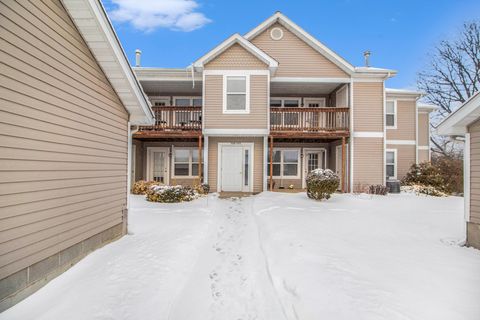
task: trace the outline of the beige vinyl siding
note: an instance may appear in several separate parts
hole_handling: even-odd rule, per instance
[[[218,174],[218,143],[254,143],[253,188],[253,192],[257,193],[263,191],[264,169],[264,164],[263,137],[209,137],[208,148],[208,182],[211,192],[217,192]]]
[[[397,179],[401,180],[405,176],[409,169],[412,164],[415,164],[416,159],[415,146],[413,145],[387,145],[386,148],[389,149],[397,149]]]
[[[353,93],[354,131],[379,132],[384,132],[384,114],[383,91],[383,82],[355,82],[353,85]]]
[[[478,120],[469,127],[470,137],[470,222],[480,224],[480,121]]]
[[[353,138],[354,142],[354,156],[353,163],[354,167],[353,174],[353,187],[354,191],[364,191],[363,187],[370,184],[384,184],[384,146],[382,138],[357,138]]]
[[[279,64],[277,71],[275,75],[277,77],[348,77],[350,76],[328,59],[284,27],[277,23],[273,25],[251,40],[252,43],[276,60]],[[284,34],[282,40],[275,40],[271,39],[270,34],[271,30],[276,27],[281,28]]]
[[[397,100],[397,111],[396,118],[397,125],[396,129],[391,129],[387,127],[386,133],[387,135],[387,140],[416,140],[416,101],[405,101]]]
[[[418,150],[418,163],[427,162],[425,161],[430,161],[430,154],[429,150]]]
[[[427,113],[423,113],[423,112],[418,114],[418,145],[421,146],[428,146],[429,144],[429,129],[430,131],[429,122],[429,114]]]
[[[0,155],[0,279],[61,251],[109,228],[122,223],[122,211],[126,206],[127,170],[127,127],[128,115],[120,101],[59,1],[0,1]]]
[[[246,114],[223,114],[223,75],[205,75],[205,93],[204,98],[205,104],[204,108],[205,114],[203,118],[205,129],[267,129],[268,110],[268,76],[264,75],[250,75],[250,113]]]
[[[260,60],[240,45],[238,44],[234,44],[214,59],[205,65],[205,69],[214,70],[212,69],[221,70],[232,70],[236,69],[238,70],[261,69],[268,69],[268,65]]]

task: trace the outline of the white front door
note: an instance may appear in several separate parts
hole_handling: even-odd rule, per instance
[[[323,148],[318,150],[305,150],[304,153],[304,163],[303,167],[304,171],[303,187],[305,188],[306,186],[305,179],[310,171],[317,169],[325,169],[326,167],[326,152]]]
[[[169,182],[168,167],[169,169],[168,162],[168,158],[169,152],[168,148],[159,148],[154,147],[150,148],[147,148],[147,180],[159,182],[163,184],[168,184]]]
[[[228,144],[222,145],[220,144],[219,152],[220,160],[220,169],[219,173],[220,191],[235,192],[248,192],[252,191],[251,187],[252,183],[252,147],[245,144]]]

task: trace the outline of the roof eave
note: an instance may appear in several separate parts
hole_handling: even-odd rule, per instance
[[[147,124],[153,124],[154,120],[154,116],[149,102],[137,78],[130,65],[120,42],[102,4],[99,0],[61,0],[64,6],[101,68],[129,114],[129,120],[132,125]],[[108,58],[103,57],[102,55],[108,55]],[[112,71],[115,67],[117,72]]]

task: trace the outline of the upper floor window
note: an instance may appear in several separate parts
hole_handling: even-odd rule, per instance
[[[396,150],[386,150],[386,175],[387,179],[396,179],[397,173],[397,166],[396,162],[397,162]]]
[[[223,109],[224,113],[249,113],[249,76],[224,76],[224,107]]]
[[[386,101],[386,120],[385,118],[386,126],[387,128],[391,128],[395,129],[396,128],[397,120],[397,108],[396,101]]]
[[[174,100],[175,106],[195,106],[199,107],[202,106],[202,98],[200,97],[175,97]]]
[[[300,107],[300,98],[279,98],[273,97],[271,98],[270,99],[270,107],[288,107],[286,108],[295,107]]]

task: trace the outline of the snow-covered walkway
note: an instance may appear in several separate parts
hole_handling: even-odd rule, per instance
[[[462,198],[436,198],[407,195],[372,196],[362,195],[336,195],[328,201],[316,202],[306,198],[305,194],[265,193],[257,196],[239,199],[219,199],[212,195],[189,203],[175,204],[148,203],[140,196],[132,196],[132,209],[129,216],[130,234],[88,256],[35,294],[0,315],[0,320],[18,319],[121,320],[127,319],[194,320],[275,320],[358,319],[479,320],[480,314],[480,251],[459,246],[464,233]]]

